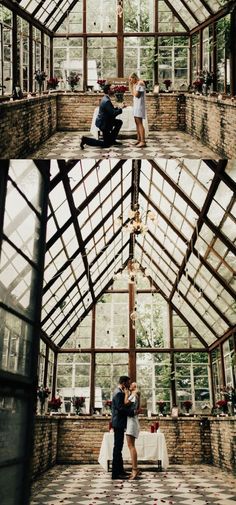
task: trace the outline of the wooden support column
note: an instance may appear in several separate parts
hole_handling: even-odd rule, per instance
[[[50,37],[50,60],[49,65],[50,71],[50,75],[49,77],[53,76],[54,74],[53,61],[54,63],[53,52],[53,39],[54,38]]]
[[[47,386],[48,370],[49,354],[49,347],[50,346],[46,345],[45,362],[44,370],[44,374],[43,385],[45,389]]]
[[[231,14],[231,20],[230,41],[230,88],[231,94],[232,96],[236,96],[236,39],[235,35],[236,31],[236,6]]]
[[[226,385],[225,368],[224,359],[223,344],[224,343],[220,344],[220,350],[221,366],[221,376],[222,384],[219,385],[225,387]]]
[[[170,358],[171,378],[171,405],[172,407],[177,405],[176,391],[175,372],[175,358],[174,353],[172,350],[170,353]],[[169,305],[168,309],[169,309],[168,313],[169,321],[169,326],[170,342],[170,346],[173,350],[174,346],[173,329],[173,312],[171,306]]]
[[[22,88],[22,83],[20,83],[20,78],[19,80],[20,74],[20,67],[19,69],[20,61],[18,64],[17,51],[17,16],[15,12],[13,12],[12,41],[12,61],[13,65],[12,74],[12,87],[14,88],[15,85],[19,82]]]
[[[45,53],[44,38],[44,34],[45,33],[41,32],[41,70],[43,71],[47,70],[45,68]],[[50,77],[49,75],[48,77]]]
[[[57,352],[54,352],[54,358],[53,371],[52,388],[52,397],[55,397],[56,389],[57,372],[57,368],[58,354]]]
[[[89,412],[91,416],[94,413],[95,405],[95,366],[96,368],[95,353],[94,351],[95,347],[95,337],[96,317],[96,305],[94,305],[92,311],[92,316],[91,337],[91,346],[92,352],[91,356],[90,373],[90,399]]]
[[[33,27],[31,23],[29,26],[29,91],[33,91]]]
[[[199,70],[203,70],[203,40],[203,30],[202,28],[199,32],[199,43],[200,47],[199,54],[199,66],[200,66]]]
[[[130,283],[129,282],[128,288],[129,286],[129,370],[128,372],[130,377],[132,381],[136,381],[136,353],[135,346],[136,342],[135,335],[136,333],[135,324],[136,323],[131,320],[130,315],[135,309],[135,285]]]
[[[191,87],[193,80],[193,60],[192,56],[193,46],[193,37],[191,34],[189,44],[189,84]]]
[[[118,77],[124,77],[124,47],[123,26],[123,22],[124,16],[123,11],[121,17],[117,14],[117,30],[118,34],[117,43],[117,71]],[[122,6],[124,2],[121,0],[117,0],[117,9],[122,3]]]
[[[88,64],[87,59],[88,61],[87,52],[87,36],[84,36],[83,41],[83,91],[87,91],[88,77]],[[82,24],[83,28],[83,32],[85,35],[87,31],[86,20],[86,13],[87,9],[86,0],[83,0],[83,19]]]
[[[217,89],[217,50],[216,31],[216,23],[213,23],[212,42],[213,49],[212,50],[213,65],[212,69],[213,73],[213,90],[216,91]]]
[[[215,393],[214,389],[213,372],[212,357],[212,353],[210,352],[208,356],[208,363],[210,371],[210,385],[212,401],[212,404],[214,407],[215,403]]]
[[[155,49],[156,60],[154,66],[154,83],[158,83],[158,60],[157,56],[158,52],[158,10],[159,4],[157,0],[154,4],[154,25],[155,37],[154,42],[155,46],[154,51]]]

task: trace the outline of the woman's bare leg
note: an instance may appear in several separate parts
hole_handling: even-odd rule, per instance
[[[135,117],[135,120],[138,131],[138,137],[140,140],[139,144],[137,144],[141,147],[144,147],[146,145],[145,142],[145,131],[142,118],[139,118]]]
[[[131,478],[134,477],[136,477],[138,474],[137,461],[137,451],[135,445],[135,437],[134,437],[130,435],[126,435],[127,440],[127,444],[130,452],[132,464],[132,474]]]
[[[139,131],[139,125],[138,120],[139,118],[134,117],[135,123],[136,123],[137,139],[137,143],[136,141],[135,145],[140,143],[141,141],[141,139]]]

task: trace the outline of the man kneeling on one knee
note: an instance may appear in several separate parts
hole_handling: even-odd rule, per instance
[[[119,119],[115,118],[122,113],[122,109],[127,106],[123,104],[122,108],[114,107],[112,103],[110,98],[114,93],[114,87],[110,84],[106,84],[104,87],[104,95],[100,103],[98,115],[96,119],[95,124],[97,128],[102,131],[103,136],[103,140],[98,140],[92,137],[82,136],[80,145],[81,149],[84,149],[84,145],[97,146],[104,148],[113,145],[120,145],[120,143],[115,142],[123,122]]]

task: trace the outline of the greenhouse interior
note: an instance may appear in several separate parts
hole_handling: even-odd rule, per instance
[[[0,375],[1,379],[0,412],[1,441],[0,496],[2,505],[104,504],[111,503],[150,504],[162,502],[232,505],[235,501],[235,460],[236,380],[235,295],[236,165],[234,160],[155,159],[146,160],[89,159],[83,160],[2,160],[0,174],[0,312]],[[140,393],[140,407],[138,415],[141,431],[136,442],[142,473],[136,481],[112,481],[109,466],[112,455],[111,401],[120,376],[124,375],[137,382]]]
[[[196,158],[236,158],[235,108],[236,104],[236,0],[230,0],[9,0],[0,0],[0,90],[1,138],[0,157],[5,159],[20,158],[66,158],[71,156],[52,156],[50,152],[52,145],[58,154],[59,147],[58,132],[66,133],[67,143],[74,138],[80,143],[74,132],[92,132],[91,125],[94,111],[101,98],[103,81],[111,82],[117,87],[127,87],[128,78],[132,72],[137,72],[145,82],[147,93],[147,115],[150,133],[151,151],[146,157],[164,156],[156,152],[158,147],[158,132],[180,131],[186,134],[186,141],[192,136],[198,144],[210,148],[205,154],[197,151],[196,145],[191,146]],[[127,88],[124,95],[127,107],[131,106],[131,96]],[[126,151],[122,158],[133,157]],[[76,159],[82,157],[74,152],[72,157]]]

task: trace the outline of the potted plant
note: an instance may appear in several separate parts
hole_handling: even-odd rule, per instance
[[[61,407],[62,401],[60,398],[61,397],[54,397],[48,402],[48,406],[49,410],[56,412],[58,412],[59,408]]]
[[[50,77],[47,81],[47,88],[50,90],[55,90],[57,87],[59,83],[58,79],[56,78],[58,77]]]
[[[169,91],[170,85],[171,87],[172,81],[169,79],[165,79],[163,82],[165,86],[165,91]]]
[[[114,89],[115,95],[117,102],[123,102],[124,98],[124,94],[128,89],[128,87],[124,85],[117,85],[113,87],[115,88]]]
[[[223,400],[218,400],[216,403],[217,408],[220,409],[222,414],[224,415],[228,413],[228,400],[226,399],[221,399]]]
[[[66,80],[67,80],[68,83],[71,88],[71,91],[74,91],[75,85],[76,87],[80,80],[80,78],[79,74],[74,73],[76,72],[71,72],[69,76],[68,76]]]
[[[37,81],[39,89],[39,94],[41,94],[42,90],[43,83],[45,80],[47,76],[47,74],[43,71],[37,70],[34,72],[35,78],[36,82]]]
[[[50,393],[50,392],[49,388],[45,387],[41,385],[37,389],[37,395],[40,405],[40,414],[42,415],[45,410],[45,406],[46,400],[48,397]]]
[[[166,402],[163,400],[161,400],[157,402],[158,407],[159,411],[159,413],[162,417],[163,416],[165,412]]]
[[[73,405],[77,415],[81,413],[83,406],[84,408],[85,402],[85,397],[81,396],[82,397],[74,397],[72,401],[73,403]]]
[[[186,400],[183,402],[183,406],[185,409],[187,414],[189,414],[189,412],[192,407],[192,401],[190,400]]]
[[[103,91],[104,86],[106,82],[106,80],[104,79],[99,79],[98,78],[97,83],[100,87],[101,91]]]

